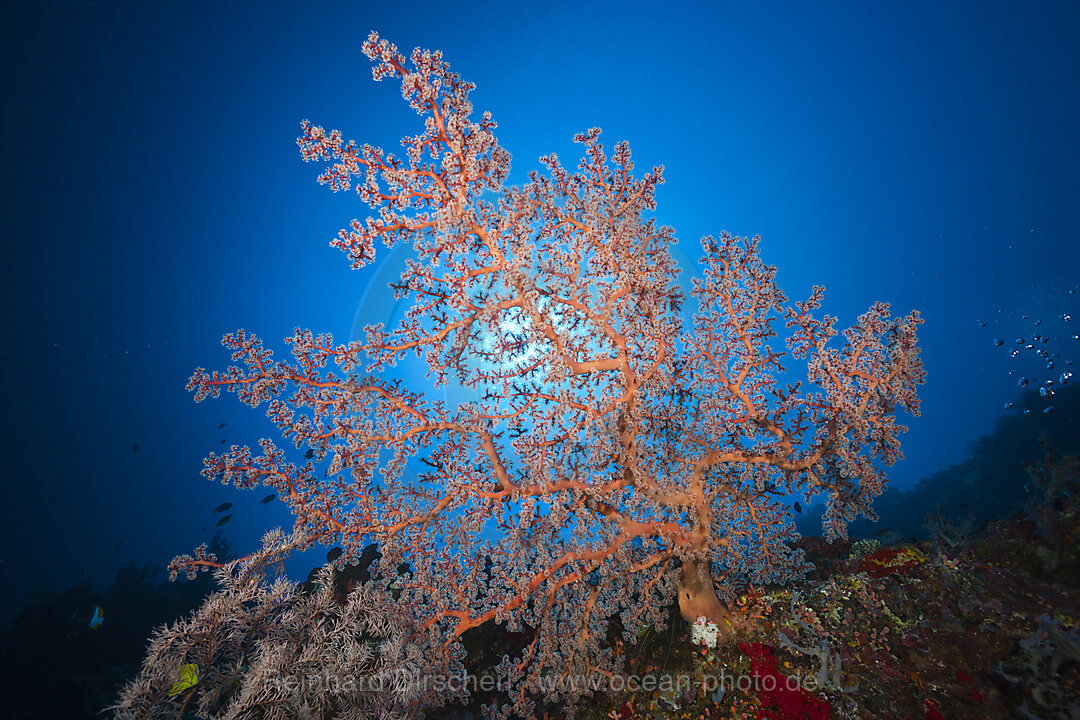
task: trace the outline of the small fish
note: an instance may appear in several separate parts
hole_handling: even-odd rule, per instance
[[[118,551],[121,546],[123,542],[122,538],[121,540],[117,542],[116,546],[114,547],[113,554],[114,554]]]
[[[327,557],[327,562],[334,562],[344,553],[341,547],[336,547],[327,552],[326,559]]]
[[[94,606],[88,625],[90,629],[94,630],[100,627],[103,622],[103,609],[99,606]]]
[[[168,693],[170,697],[178,695],[194,687],[198,684],[200,679],[199,666],[194,663],[182,665],[180,672],[179,679],[172,686]]]
[[[216,527],[220,527],[226,523],[231,519],[232,515],[230,514],[223,517],[216,523]]]
[[[261,504],[266,504],[272,501],[276,498],[276,493],[271,493],[265,497],[261,500]]]
[[[222,512],[226,511],[232,507],[232,502],[225,502],[216,507],[214,510],[215,513]]]
[[[58,500],[61,496],[61,493],[57,493],[51,498],[50,502],[54,502]]]
[[[223,439],[219,441],[219,444],[224,444],[226,443],[226,439]]]
[[[138,443],[134,443],[132,450],[133,454],[137,453],[139,448],[139,444]]]
[[[314,451],[312,449],[308,449],[310,450],[307,450],[304,456],[305,459],[310,459],[314,456]]]
[[[219,430],[224,428],[226,424],[227,423],[223,422],[219,425],[218,430]]]
[[[794,504],[794,508],[797,513],[801,514],[803,511],[803,509],[801,505],[797,500]]]
[[[875,536],[880,537],[890,534],[894,532],[892,528],[886,528],[875,531]]]

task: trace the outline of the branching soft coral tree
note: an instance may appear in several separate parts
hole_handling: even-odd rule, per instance
[[[261,548],[245,558],[220,565],[214,572],[219,586],[190,617],[155,629],[140,673],[122,688],[113,710],[115,720],[174,720],[191,715],[210,720],[292,720],[299,718],[350,720],[414,720],[456,693],[446,689],[440,694],[431,693],[442,675],[459,669],[456,657],[442,654],[443,666],[433,663],[426,636],[416,632],[406,611],[394,601],[390,589],[369,583],[353,587],[342,600],[335,597],[334,569],[326,565],[315,574],[312,592],[304,592],[283,577],[273,577],[284,557],[306,541],[302,534],[287,535],[277,528],[264,536]]]
[[[268,413],[288,440],[311,451],[308,462],[297,465],[267,439],[257,457],[245,446],[207,458],[204,474],[247,487],[271,485],[291,509],[308,543],[340,544],[340,564],[356,561],[368,537],[378,541],[385,568],[407,560],[412,570],[400,598],[424,628],[442,633],[448,650],[464,632],[491,620],[536,630],[521,657],[505,659],[499,669],[515,686],[519,710],[531,708],[524,689],[539,690],[544,678],[616,673],[615,657],[600,647],[610,617],[619,613],[626,629],[659,622],[676,593],[684,618],[705,617],[725,627],[723,596],[743,582],[783,581],[806,570],[784,496],[827,494],[826,532],[840,537],[857,514],[868,515],[885,482],[874,461],[887,465],[901,457],[896,408],[918,415],[917,387],[925,378],[915,339],[919,313],[892,319],[888,304],[876,303],[833,347],[835,317],[816,318],[824,288],[791,307],[775,282],[776,269],[761,262],[758,238],[705,237],[692,323],[684,320],[672,229],[649,220],[663,166],[637,179],[625,141],[606,156],[595,128],[574,138],[586,148],[576,173],[563,168],[554,154],[539,158],[549,174],[531,173],[527,186],[504,188],[511,156],[496,142],[491,114],[473,122],[468,95],[474,86],[450,72],[440,53],[413,51],[410,68],[394,46],[372,33],[363,45],[377,79],[399,78],[403,96],[424,120],[424,133],[404,139],[404,159],[304,122],[298,142],[305,160],[333,162],[318,180],[336,191],[353,187],[379,217],[354,222],[333,241],[359,269],[376,258],[376,244],[410,243],[416,251],[394,292],[413,303],[398,328],[368,325],[365,341],[343,345],[298,329],[290,339],[293,362],[275,362],[259,340],[240,329],[222,340],[241,364],[220,373],[197,369],[189,383],[197,401],[230,390],[253,407],[269,400]],[[436,386],[452,379],[476,391],[477,402],[447,408],[382,373],[408,352],[422,357]],[[806,362],[805,379],[780,386],[785,357]],[[204,556],[176,558],[174,572],[214,563]],[[777,319],[787,328],[787,349],[775,341]],[[314,468],[329,459],[325,477]]]

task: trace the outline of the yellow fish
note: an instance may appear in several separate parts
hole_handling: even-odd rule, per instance
[[[198,664],[191,663],[182,666],[180,672],[180,678],[170,689],[168,695],[174,696],[187,690],[195,686],[200,681]]]
[[[88,627],[93,630],[99,628],[103,622],[103,609],[99,606],[94,606],[91,617],[88,623]]]

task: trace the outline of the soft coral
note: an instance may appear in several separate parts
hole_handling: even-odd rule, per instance
[[[832,710],[828,703],[812,695],[798,685],[792,686],[789,678],[779,673],[773,647],[760,643],[738,645],[740,650],[749,657],[753,674],[757,681],[758,693],[762,703],[758,710],[757,720],[829,720],[832,715]]]

